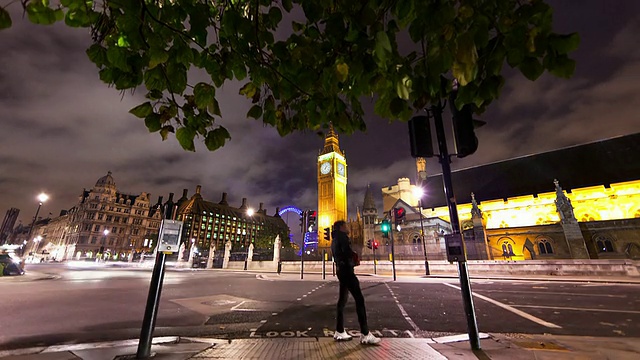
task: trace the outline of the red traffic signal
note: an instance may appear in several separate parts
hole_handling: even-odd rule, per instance
[[[376,240],[375,239],[372,243],[373,249],[375,249],[373,250],[378,249],[379,245],[379,242]]]
[[[402,222],[404,219],[406,215],[406,211],[404,208],[400,207],[401,208],[395,208],[394,211],[394,217],[395,223],[396,225]]]

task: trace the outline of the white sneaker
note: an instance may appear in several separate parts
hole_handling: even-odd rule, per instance
[[[341,332],[337,332],[337,330],[334,334],[334,340],[339,341],[347,341],[352,339],[352,336],[347,333],[346,331]]]
[[[361,335],[360,339],[360,343],[364,345],[376,345],[380,343],[381,339],[375,336],[370,332],[366,335]]]

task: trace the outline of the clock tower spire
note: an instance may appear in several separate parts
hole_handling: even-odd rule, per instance
[[[330,122],[328,131],[325,137],[324,146],[320,152],[317,160],[318,198],[318,225],[319,233],[322,234],[324,228],[331,227],[336,220],[347,220],[347,196],[346,192],[347,176],[347,166],[345,154],[339,147],[339,141],[332,124]],[[319,247],[327,247],[331,245],[326,242],[322,236],[318,236]]]

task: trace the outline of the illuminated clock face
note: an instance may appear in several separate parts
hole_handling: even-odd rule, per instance
[[[322,164],[320,170],[322,174],[328,174],[331,170],[331,164],[328,162],[326,162]]]
[[[337,171],[339,175],[344,176],[345,176],[345,168],[344,164],[340,163],[338,163],[337,167]]]

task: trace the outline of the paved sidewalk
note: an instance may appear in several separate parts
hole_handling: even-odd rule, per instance
[[[375,359],[442,360],[446,359],[465,360],[535,360],[570,359],[593,360],[625,360],[640,359],[640,338],[608,338],[515,334],[489,334],[481,342],[482,350],[472,352],[465,335],[442,338],[424,339],[385,338],[379,346],[363,346],[355,339],[345,342],[335,342],[330,338],[309,338],[305,339],[289,338],[224,340],[208,338],[185,338],[171,337],[155,338],[151,351],[154,359],[180,360],[193,359],[199,360],[212,359],[261,359],[265,360],[310,359]],[[0,351],[0,358],[19,360],[119,360],[135,359],[137,340],[86,344],[66,345],[5,351]]]

